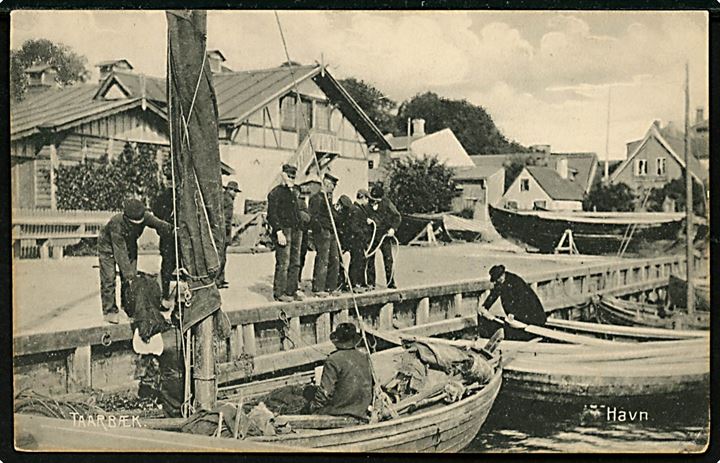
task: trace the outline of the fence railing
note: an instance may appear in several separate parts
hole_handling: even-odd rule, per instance
[[[216,374],[221,384],[319,362],[333,349],[328,336],[339,322],[356,319],[352,297],[331,298],[284,304],[272,303],[254,308],[233,311],[230,300],[224,307],[232,326],[232,333],[229,339],[216,345]],[[17,387],[26,384],[42,389],[63,392],[90,387],[101,389],[127,388],[131,386],[137,355],[132,352],[130,327],[127,323],[66,331],[61,333],[41,333],[14,337],[15,376]],[[486,278],[453,283],[374,292],[355,296],[365,326],[380,329],[397,329],[418,334],[429,335],[458,331],[475,325],[477,308],[486,298],[491,286]],[[583,305],[595,294],[621,295],[647,293],[667,285],[669,274],[684,275],[684,261],[682,255],[642,260],[629,260],[616,263],[569,268],[560,271],[542,272],[524,276],[535,288],[551,316],[567,319],[577,319],[588,315]],[[164,335],[167,345],[175,342],[173,331]],[[696,265],[706,265],[706,261],[697,258]]]

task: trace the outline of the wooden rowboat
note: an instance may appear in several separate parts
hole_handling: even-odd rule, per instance
[[[542,335],[543,342],[538,338],[532,341],[502,341],[504,393],[525,399],[558,402],[597,401],[645,396],[707,391],[709,386],[709,333],[705,331],[688,331],[603,325],[592,323],[550,319],[546,328],[535,327],[529,332]],[[459,346],[469,346],[485,340],[445,340],[444,342]],[[402,339],[423,338],[401,335]]]
[[[624,300],[613,296],[602,296],[596,305],[596,312],[598,320],[602,323],[629,326],[640,326],[671,329],[709,329],[710,315],[708,311],[697,311],[692,314],[677,309],[667,311],[665,316],[661,317],[659,305]]]

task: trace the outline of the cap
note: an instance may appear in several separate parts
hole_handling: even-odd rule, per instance
[[[237,191],[235,192],[240,192],[242,191],[239,187],[238,183],[235,181],[231,181],[226,184],[225,189],[232,190]]]
[[[346,208],[351,207],[352,205],[352,201],[347,195],[343,195],[338,199],[339,204]]]
[[[498,281],[500,277],[504,274],[506,269],[503,265],[495,265],[489,270],[490,278],[490,282],[494,282]]]
[[[297,173],[297,168],[294,166],[290,164],[284,164],[282,167],[282,172],[294,177]]]
[[[359,189],[356,194],[357,198],[368,197],[369,197],[369,193],[368,190],[363,188],[364,189]]]
[[[338,178],[331,173],[330,172],[326,172],[324,175],[324,179],[327,179],[333,182],[333,183],[337,183],[338,182]]]
[[[350,323],[340,323],[330,335],[330,340],[339,347],[353,347],[357,344],[361,337],[354,324]]]
[[[145,205],[139,200],[133,198],[126,201],[123,211],[124,216],[129,220],[135,223],[142,223],[146,209]]]
[[[381,200],[384,196],[384,191],[382,187],[383,186],[376,185],[371,188],[370,193],[370,198],[374,200]]]

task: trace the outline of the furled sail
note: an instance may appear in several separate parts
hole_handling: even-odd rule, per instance
[[[176,197],[179,254],[191,297],[185,304],[183,329],[186,330],[218,310],[221,304],[220,294],[214,282],[224,257],[224,229],[221,169],[218,138],[218,112],[209,64],[206,59],[206,11],[175,11],[167,11],[168,31],[168,108]]]

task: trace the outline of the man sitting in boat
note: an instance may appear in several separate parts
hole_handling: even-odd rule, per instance
[[[503,265],[494,265],[489,272],[493,287],[488,297],[483,304],[483,309],[481,313],[485,318],[494,319],[488,311],[499,297],[505,313],[520,322],[538,326],[544,326],[547,318],[544,308],[537,295],[530,285],[519,276],[506,270]],[[512,326],[512,321],[505,328],[505,339],[528,340],[533,336],[523,330]],[[481,326],[480,319],[477,326]]]
[[[368,410],[373,398],[373,383],[369,355],[357,348],[362,338],[353,323],[340,323],[329,337],[337,349],[328,356],[324,364],[320,385],[316,389],[309,408],[310,413],[330,415],[355,417],[366,421],[369,415]]]

